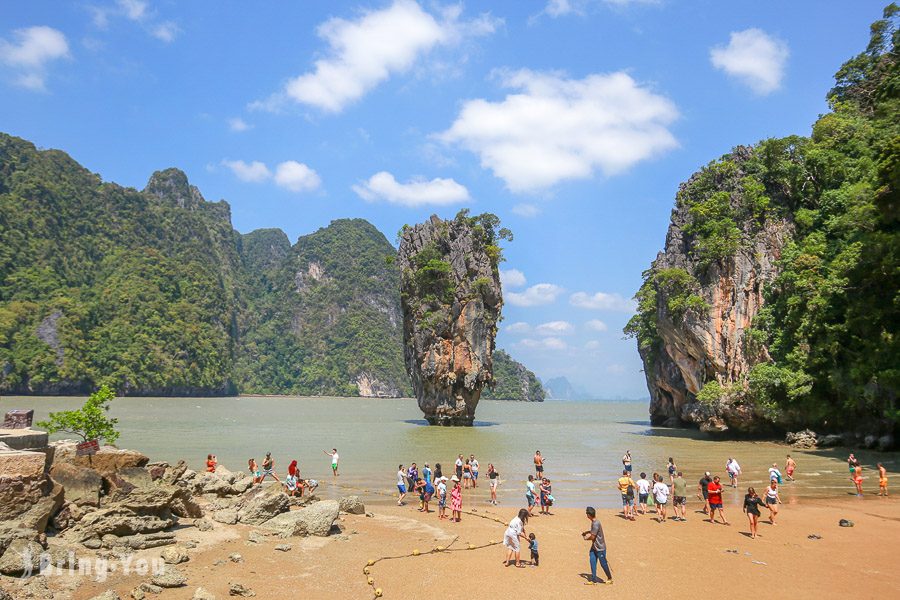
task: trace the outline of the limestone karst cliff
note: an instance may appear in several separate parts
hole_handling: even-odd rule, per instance
[[[469,218],[468,211],[462,211],[455,219],[446,221],[434,216],[428,221],[402,230],[398,258],[401,275],[401,296],[405,362],[419,406],[430,424],[449,425],[472,425],[482,389],[493,382],[493,354],[498,321],[503,303],[497,265],[500,258],[499,239],[512,237],[507,230],[496,230],[499,221],[492,214]]]

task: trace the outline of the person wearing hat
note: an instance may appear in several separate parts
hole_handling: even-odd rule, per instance
[[[446,483],[448,480],[446,477],[442,476],[437,479],[438,484],[436,487],[436,491],[438,499],[439,515],[439,520],[446,519],[446,506],[447,488]]]

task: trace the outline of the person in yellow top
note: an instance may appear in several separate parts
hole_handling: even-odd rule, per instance
[[[622,475],[617,481],[617,484],[622,496],[623,508],[623,514],[626,519],[635,520],[634,508],[635,500],[635,493],[636,485],[627,470],[623,470]]]
[[[879,496],[888,496],[887,486],[888,480],[886,469],[882,463],[878,463],[877,465],[879,473]]]

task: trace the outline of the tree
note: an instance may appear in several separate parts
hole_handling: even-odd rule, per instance
[[[80,409],[75,410],[50,413],[48,420],[38,422],[37,426],[45,429],[52,434],[60,431],[78,435],[84,441],[104,439],[108,443],[112,444],[117,440],[120,434],[115,428],[119,419],[107,417],[110,402],[115,399],[115,394],[107,385],[103,385],[96,392],[91,395]]]

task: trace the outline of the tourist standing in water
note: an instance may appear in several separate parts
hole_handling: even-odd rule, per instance
[[[544,459],[541,454],[541,453],[538,449],[535,453],[533,460],[536,474],[535,477],[539,478],[543,477],[543,473],[544,469],[543,464]]]
[[[601,524],[596,518],[596,510],[592,507],[588,506],[585,510],[585,514],[591,523],[589,530],[582,532],[582,538],[592,543],[589,552],[589,560],[591,571],[591,577],[589,581],[585,582],[585,585],[594,585],[600,582],[595,574],[598,561],[607,578],[604,583],[609,584],[613,583],[612,577],[606,556],[607,552],[607,547]]]
[[[677,468],[674,461],[672,457],[669,457],[668,462],[667,468],[669,476],[670,481],[670,485],[674,485],[674,481],[675,475]]]
[[[769,473],[769,480],[775,480],[778,484],[782,484],[782,475],[777,465],[777,463],[773,463],[772,466],[768,469]]]
[[[414,461],[407,470],[408,489],[410,493],[414,492],[415,485],[419,477],[417,465]]]
[[[679,470],[673,484],[673,505],[674,519],[682,522],[686,521],[685,515],[686,505],[687,485],[682,472]]]
[[[397,479],[397,486],[399,495],[397,503],[399,507],[403,505],[403,501],[407,493],[406,483],[407,473],[404,471],[402,463],[398,466]]]
[[[630,450],[626,450],[626,452],[622,459],[622,463],[625,471],[626,471],[630,477],[632,473],[632,460]]]
[[[463,455],[459,454],[457,459],[455,462],[455,467],[456,475],[457,479],[461,481],[463,477]]]
[[[339,476],[338,470],[339,462],[339,455],[337,449],[333,448],[331,452],[323,451],[326,455],[331,456],[331,468],[333,473],[333,477]]]
[[[488,468],[488,475],[490,487],[490,503],[493,505],[497,505],[497,487],[499,480],[499,474],[491,463]]]
[[[466,458],[463,471],[464,488],[468,489],[470,487],[470,483],[472,479],[472,472],[470,460]]]
[[[550,482],[547,478],[543,478],[540,483],[539,489],[540,499],[540,513],[542,514],[551,515],[549,511],[551,504],[550,496],[551,492]]]
[[[879,473],[879,496],[887,497],[888,493],[887,489],[888,481],[887,473],[886,469],[882,463],[878,463],[877,465]]]
[[[710,510],[709,515],[710,516],[709,523],[715,523],[715,514],[717,510],[722,519],[723,524],[728,525],[727,519],[724,513],[722,494],[723,490],[723,486],[721,485],[719,476],[715,476],[712,482],[708,484],[708,501]]]
[[[435,466],[433,477],[435,482],[442,478],[443,477],[442,468],[440,463],[436,463]]]
[[[511,559],[516,567],[522,567],[520,553],[520,539],[526,539],[524,528],[528,521],[530,515],[528,511],[523,508],[519,510],[518,514],[510,522],[504,536],[504,545],[507,549],[506,558],[503,565],[509,567]]]
[[[731,487],[736,488],[738,485],[738,479],[741,473],[741,469],[740,466],[736,460],[732,458],[729,458],[726,464],[726,470],[730,478],[731,483]]]
[[[760,506],[766,506],[756,493],[754,488],[750,487],[747,494],[745,495],[743,508],[748,517],[751,537],[753,539],[757,538],[758,520],[760,516]]]
[[[794,481],[793,473],[795,472],[796,467],[796,463],[789,454],[786,458],[785,470],[788,480]]]

